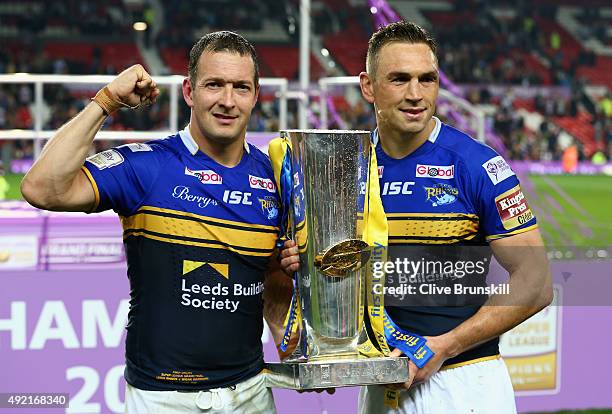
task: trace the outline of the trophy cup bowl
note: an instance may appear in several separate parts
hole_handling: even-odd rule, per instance
[[[362,240],[362,225],[370,154],[370,133],[365,131],[321,130],[287,130],[280,133],[290,141],[293,179],[293,196],[289,212],[292,224],[291,233],[298,246],[300,258],[300,268],[296,276],[301,308],[300,340],[296,351],[282,362],[266,364],[270,386],[297,389],[310,389],[404,382],[408,380],[408,359],[386,357],[368,358],[360,355],[357,346],[365,334],[363,319],[364,312],[366,265],[371,255],[370,246]]]

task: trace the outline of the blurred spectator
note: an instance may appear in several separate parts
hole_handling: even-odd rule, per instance
[[[564,45],[561,34],[554,30],[546,34],[539,23],[542,18],[554,19],[556,6],[534,4],[525,0],[517,0],[510,5],[506,1],[492,0],[491,4],[501,4],[511,9],[513,13],[494,15],[484,2],[470,0],[466,2],[452,2],[454,23],[433,25],[432,30],[442,47],[439,51],[443,70],[455,83],[479,85],[467,96],[471,103],[486,105],[499,105],[492,120],[495,132],[499,134],[514,159],[560,159],[559,136],[561,132],[554,118],[565,116],[577,117],[586,109],[590,114],[596,140],[609,158],[612,145],[612,96],[609,91],[595,106],[585,91],[585,84],[575,77],[579,66],[595,65],[596,57],[592,51],[582,49],[569,67],[564,68]],[[111,62],[103,60],[103,46],[95,47],[90,60],[84,63],[73,62],[67,56],[50,59],[44,55],[44,35],[50,28],[52,21],[69,29],[67,36],[106,41],[110,33],[133,40],[132,11],[140,13],[149,26],[145,34],[150,37],[156,18],[164,20],[158,34],[151,42],[152,46],[186,48],[204,31],[219,29],[254,31],[262,29],[263,17],[279,21],[286,27],[293,21],[296,34],[299,10],[297,1],[281,2],[274,0],[201,0],[198,8],[186,2],[163,2],[164,14],[156,17],[150,3],[145,0],[137,10],[126,11],[122,2],[108,4],[99,0],[70,0],[46,3],[36,0],[24,3],[27,11],[18,24],[23,33],[0,50],[0,73],[26,72],[63,74],[72,73],[113,74],[119,71]],[[371,15],[366,7],[351,6],[345,1],[326,0],[312,12],[314,32],[324,36],[355,22],[367,39],[372,29]],[[94,90],[80,90],[60,85],[44,85],[43,129],[57,129],[87,103]],[[554,84],[566,86],[572,95],[551,93],[536,94],[532,104],[546,119],[539,131],[531,132],[514,107],[516,97],[506,94],[498,99],[487,85],[542,85],[550,81]],[[33,88],[29,85],[0,85],[0,129],[17,128],[32,128]],[[127,116],[121,112],[107,120],[106,130],[168,129],[169,104],[167,95],[153,107]],[[371,129],[374,124],[371,107],[360,101],[353,105],[337,105],[338,114],[347,127],[355,129]],[[278,127],[278,102],[263,101],[254,109],[248,131],[276,131]],[[580,12],[583,38],[606,36],[606,19],[601,17],[597,8],[583,8]],[[22,156],[31,156],[32,144],[24,141],[15,144],[15,151]],[[297,127],[295,101],[289,101],[289,127]],[[179,103],[179,125],[188,122],[186,106]],[[538,71],[533,68],[533,60],[543,62],[543,69]]]
[[[607,91],[606,95],[602,98],[599,104],[599,106],[603,114],[608,118],[612,118],[612,95],[610,91]]]
[[[0,201],[5,200],[10,186],[8,182],[5,177],[5,172],[4,168],[0,164]]]

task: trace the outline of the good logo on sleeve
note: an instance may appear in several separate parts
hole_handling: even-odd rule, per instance
[[[100,170],[113,167],[118,165],[124,162],[124,158],[118,150],[112,149],[98,153],[86,159],[94,165]]]
[[[495,198],[495,203],[504,228],[510,230],[520,226],[528,222],[534,218],[533,214],[530,209],[523,193],[520,188],[520,184],[501,194]]]
[[[153,151],[152,147],[150,145],[143,143],[131,143],[120,146],[123,148],[124,147],[128,148],[132,152],[144,152]]]
[[[509,177],[516,175],[507,163],[501,156],[497,156],[487,161],[482,165],[493,184],[496,185]]]

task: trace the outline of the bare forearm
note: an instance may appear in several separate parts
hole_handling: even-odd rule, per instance
[[[98,104],[92,102],[74,118],[60,128],[52,138],[45,146],[40,157],[26,175],[22,184],[22,191],[26,197],[39,204],[51,205],[68,193],[72,186],[88,153],[95,135],[101,127],[106,117]]]
[[[281,342],[284,332],[284,328],[283,324],[290,305],[293,292],[293,287],[291,279],[285,275],[282,271],[277,270],[268,274],[266,278],[264,294],[264,316],[274,339],[276,345]]]

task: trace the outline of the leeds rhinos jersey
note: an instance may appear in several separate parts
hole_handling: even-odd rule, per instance
[[[467,135],[441,122],[434,117],[436,125],[428,140],[415,151],[402,159],[394,159],[385,154],[374,133],[380,181],[381,196],[389,227],[389,260],[405,257],[407,252],[416,246],[433,251],[441,246],[488,245],[489,241],[527,231],[537,227],[536,221],[521,191],[518,179],[505,160],[489,147],[478,142]],[[392,318],[402,329],[422,335],[435,336],[449,331],[476,313],[479,306],[387,306],[386,310]],[[499,354],[497,338],[445,362],[449,365]]]
[[[254,146],[245,144],[245,152],[239,164],[232,168],[222,166],[200,151],[187,128],[174,136],[141,144],[129,144],[99,153],[87,159],[83,169],[93,185],[96,196],[96,211],[113,209],[120,215],[127,258],[130,287],[130,307],[127,327],[125,376],[128,383],[140,389],[151,390],[196,390],[230,386],[263,370],[262,332],[263,328],[263,290],[264,272],[275,245],[279,224],[279,203],[269,159]]]

